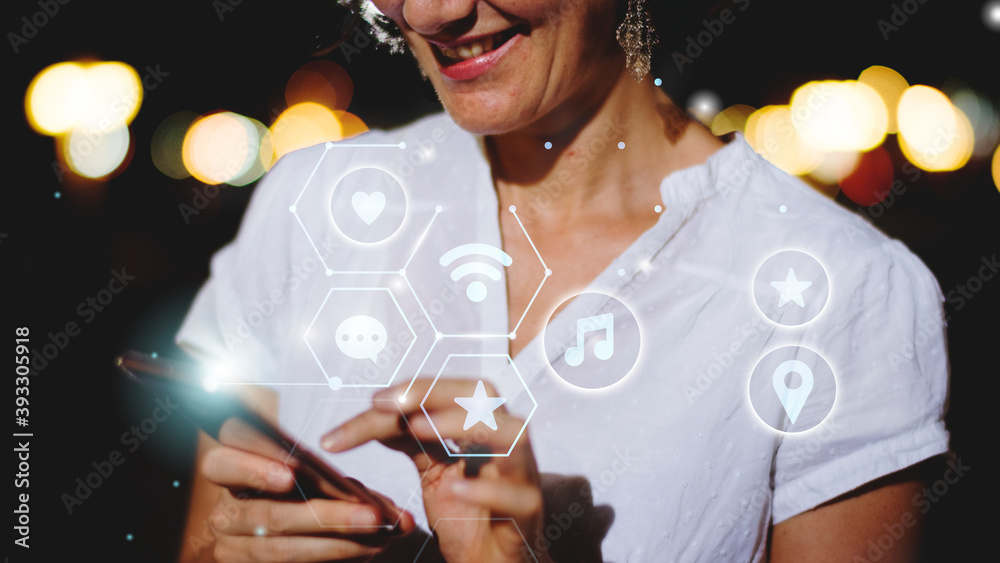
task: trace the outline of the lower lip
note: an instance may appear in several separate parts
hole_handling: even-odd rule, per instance
[[[458,81],[472,80],[484,74],[496,66],[506,53],[512,49],[521,39],[521,34],[517,34],[501,46],[494,50],[469,60],[447,66],[447,67],[439,65],[440,72],[447,78]]]

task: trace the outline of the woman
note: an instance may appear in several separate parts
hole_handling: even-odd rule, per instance
[[[652,24],[648,3],[601,0],[375,0],[374,5],[396,25],[449,113],[391,132],[373,132],[361,140],[370,148],[313,147],[283,159],[259,188],[236,241],[213,260],[213,272],[177,339],[197,353],[234,362],[260,404],[310,446],[321,442],[335,465],[407,508],[398,524],[434,530],[430,543],[419,531],[383,546],[365,540],[377,517],[368,507],[335,501],[296,501],[292,471],[276,460],[240,450],[236,437],[204,448],[185,543],[185,557],[228,561],[317,561],[379,557],[388,560],[506,561],[621,560],[689,561],[912,560],[919,545],[921,462],[948,451],[943,421],[947,376],[939,291],[933,277],[911,253],[760,159],[739,137],[727,145],[693,123],[646,76]],[[447,255],[467,243],[496,247],[507,292],[449,273]],[[388,171],[403,185],[405,204],[387,187],[338,201],[347,172],[364,167]],[[372,395],[375,378],[350,374],[370,357],[398,356],[396,385]],[[371,227],[392,207],[401,221],[377,240],[361,240],[342,214],[349,208]],[[394,308],[411,321],[395,340],[418,348],[413,356],[382,345]],[[383,327],[365,346],[351,344],[357,322]],[[784,251],[796,251],[797,262],[764,271]],[[247,488],[290,496],[244,499]],[[416,474],[399,457],[373,440],[410,455]],[[901,355],[901,346],[918,338],[926,344]],[[390,151],[402,142],[408,149],[405,159]],[[892,549],[877,547],[890,529]]]

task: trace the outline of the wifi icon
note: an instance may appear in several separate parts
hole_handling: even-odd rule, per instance
[[[457,259],[473,255],[482,255],[493,259],[506,267],[512,265],[512,258],[502,250],[496,247],[481,243],[470,243],[455,247],[441,256],[440,263],[442,267],[447,267]],[[452,280],[458,281],[466,276],[474,274],[481,274],[485,275],[495,282],[501,280],[501,273],[496,267],[484,262],[476,261],[462,264],[453,269],[450,275]],[[484,300],[488,293],[486,285],[480,281],[473,281],[467,286],[466,293],[470,301],[478,303]]]

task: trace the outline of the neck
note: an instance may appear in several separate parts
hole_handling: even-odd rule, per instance
[[[674,171],[704,161],[721,143],[689,118],[647,79],[638,84],[623,71],[606,93],[589,107],[578,100],[568,100],[543,120],[524,130],[488,137],[486,144],[502,206],[515,205],[524,208],[537,208],[533,215],[545,219],[563,220],[571,216],[596,212],[627,216],[637,212],[647,213],[659,200],[659,186],[663,178]]]

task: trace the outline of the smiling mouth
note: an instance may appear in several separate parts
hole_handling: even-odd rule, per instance
[[[484,36],[474,40],[448,46],[432,43],[434,53],[441,66],[446,67],[471,60],[498,49],[513,38],[523,30],[522,26],[517,26],[488,36]]]

